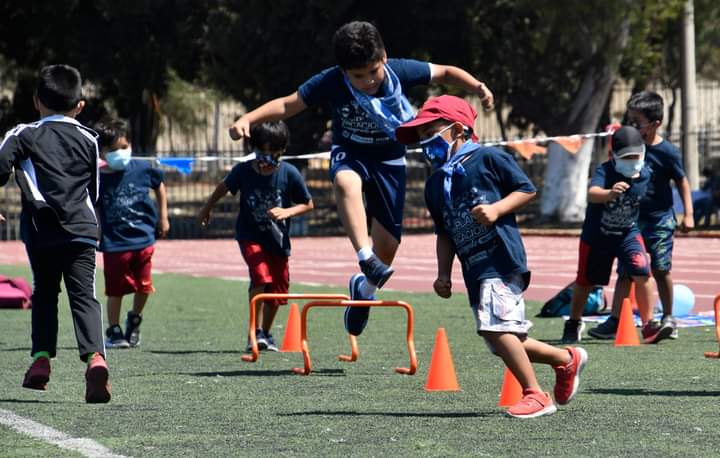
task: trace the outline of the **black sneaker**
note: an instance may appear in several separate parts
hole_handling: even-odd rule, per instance
[[[663,326],[659,320],[649,320],[642,329],[643,343],[650,344],[656,344],[665,339],[670,338],[670,337],[674,329],[670,326]]]
[[[275,352],[279,352],[280,351],[275,342],[274,339],[273,335],[269,333],[265,333],[266,349],[269,351]]]
[[[563,333],[561,341],[564,344],[572,344],[580,342],[582,339],[582,332],[584,329],[584,323],[580,320],[575,320],[569,319],[565,321]]]
[[[371,257],[366,260],[359,262],[362,273],[364,274],[368,281],[380,289],[395,271],[389,266],[383,263],[374,253]]]
[[[106,333],[107,338],[105,344],[106,348],[129,348],[130,346],[124,335],[120,326],[118,325],[114,325],[107,328]]]
[[[589,330],[588,333],[591,336],[597,339],[604,339],[608,340],[615,339],[618,326],[619,322],[618,318],[611,316],[607,318],[607,320]]]
[[[261,351],[268,349],[268,343],[267,338],[265,334],[261,328],[257,328],[255,333],[258,350]],[[247,340],[246,351],[248,353],[252,352],[252,346],[249,336]]]
[[[129,344],[130,347],[137,347],[140,343],[140,330],[139,328],[142,321],[142,316],[131,311],[128,311],[126,321],[126,325],[125,338]]]
[[[367,325],[370,309],[369,307],[349,306],[345,309],[344,322],[347,332],[355,336],[359,336]],[[366,278],[364,274],[359,273],[352,276],[349,282],[349,289],[351,300],[375,300],[375,296],[366,297],[362,297],[360,291],[360,285]]]

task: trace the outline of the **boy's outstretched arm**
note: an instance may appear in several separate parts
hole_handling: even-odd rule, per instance
[[[534,192],[530,193],[519,191],[513,191],[502,199],[491,204],[481,204],[477,205],[471,209],[471,213],[477,222],[485,226],[491,226],[500,218],[505,215],[513,212],[527,204],[537,194]]]
[[[588,203],[597,203],[602,204],[613,201],[616,199],[630,187],[628,183],[621,181],[615,183],[611,189],[606,189],[599,186],[591,186],[588,190]]]
[[[239,140],[246,137],[250,137],[250,125],[267,121],[274,121],[287,119],[303,111],[307,106],[297,91],[289,95],[274,99],[247,113],[235,122],[229,129],[229,135],[234,140]]]
[[[680,224],[681,231],[686,233],[694,228],[694,212],[690,187],[687,177],[683,177],[682,179],[675,182],[683,203],[684,211],[683,218]]]
[[[161,182],[159,186],[155,191],[156,198],[158,205],[159,216],[158,225],[158,234],[160,238],[166,237],[169,231],[170,227],[168,216],[167,197],[166,187],[165,189],[164,183]]]
[[[312,200],[311,200],[304,204],[297,204],[288,208],[276,207],[269,209],[267,213],[273,220],[277,221],[281,221],[292,217],[301,215],[310,211],[314,208],[314,204]]]
[[[485,110],[491,110],[494,105],[494,97],[492,93],[485,83],[478,80],[466,71],[458,67],[442,65],[432,64],[432,77],[431,82],[436,83],[445,83],[465,89],[467,91],[478,95]]]
[[[451,278],[452,266],[455,254],[454,247],[447,234],[442,233],[437,235],[436,246],[436,253],[438,268],[437,278],[434,282],[433,287],[437,295],[444,298],[450,298],[452,287]]]
[[[198,215],[198,220],[202,226],[206,226],[209,224],[211,211],[215,204],[223,197],[228,193],[228,189],[224,181],[221,181],[208,199],[206,203],[200,211]]]

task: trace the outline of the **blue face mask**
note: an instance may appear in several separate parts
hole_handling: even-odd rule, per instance
[[[266,154],[258,150],[255,151],[255,156],[256,158],[259,162],[269,166],[276,167],[279,165],[279,160],[274,158],[272,155]]]
[[[452,127],[452,125],[450,125],[435,134],[430,138],[420,141],[419,144],[425,157],[430,163],[433,170],[442,167],[449,158],[449,154],[452,144],[449,143],[440,135],[446,130]]]
[[[119,149],[106,153],[105,160],[110,168],[114,170],[119,171],[124,170],[127,165],[131,159],[131,150],[129,147],[124,149]]]
[[[615,158],[613,161],[615,170],[620,174],[630,179],[641,171],[644,165],[644,159],[623,159]]]

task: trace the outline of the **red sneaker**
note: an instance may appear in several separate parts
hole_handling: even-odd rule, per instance
[[[558,410],[549,395],[549,393],[545,393],[541,391],[528,388],[523,391],[523,396],[521,400],[507,410],[507,415],[517,418],[533,418],[554,413]]]
[[[111,397],[111,386],[109,380],[109,371],[104,357],[98,353],[94,353],[90,362],[87,368],[85,376],[86,380],[86,393],[85,398],[87,403],[106,403],[110,401]]]
[[[583,348],[577,347],[566,347],[571,356],[571,361],[563,366],[557,366],[553,367],[556,373],[556,383],[554,389],[555,400],[559,405],[564,405],[570,402],[577,392],[580,381],[580,375],[587,362],[588,358],[587,352]]]
[[[22,386],[26,388],[38,390],[46,390],[51,371],[50,362],[48,358],[44,357],[40,357],[35,360],[25,374]]]

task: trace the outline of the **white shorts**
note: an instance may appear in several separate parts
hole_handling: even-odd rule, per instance
[[[522,293],[524,282],[522,276],[518,274],[502,278],[489,278],[481,281],[479,295],[481,303],[471,305],[476,322],[477,332],[499,332],[526,335],[532,326],[532,322],[525,319],[525,305]]]

